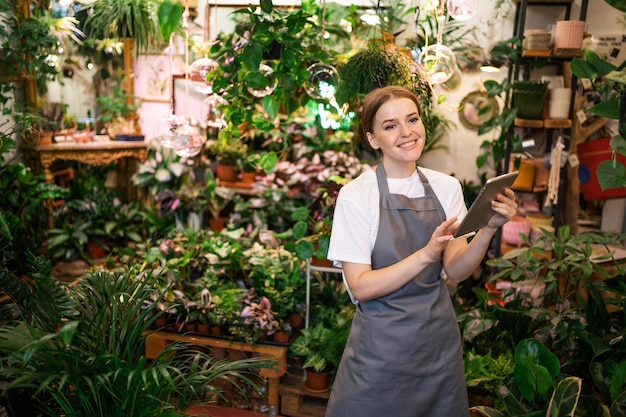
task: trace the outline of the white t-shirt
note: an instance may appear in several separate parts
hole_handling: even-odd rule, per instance
[[[341,188],[334,211],[332,231],[328,255],[328,259],[332,261],[336,267],[341,268],[341,261],[363,264],[371,264],[371,256],[376,240],[379,223],[379,193],[376,173],[373,169],[363,173],[358,177]],[[420,167],[420,171],[424,174],[444,209],[447,218],[458,216],[458,222],[466,215],[467,211],[460,182],[455,177],[432,170]],[[400,179],[392,178],[387,179],[390,193],[405,195],[410,198],[425,196],[424,188],[417,171],[412,176]]]

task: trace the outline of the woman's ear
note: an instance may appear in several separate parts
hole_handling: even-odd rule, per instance
[[[376,142],[375,138],[370,132],[366,132],[366,136],[370,145],[372,149],[376,150],[380,148]]]

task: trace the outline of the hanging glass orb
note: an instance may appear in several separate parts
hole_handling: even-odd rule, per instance
[[[176,136],[172,133],[167,133],[157,136],[155,136],[153,140],[160,146],[166,148],[174,148],[176,139]]]
[[[447,7],[449,15],[453,18],[458,21],[463,21],[471,19],[473,17],[478,6],[478,0],[448,0]]]
[[[205,139],[197,127],[193,126],[188,123],[186,123],[176,129],[174,133],[175,139],[174,148],[174,152],[181,157],[193,157],[199,154],[204,144]]]
[[[202,113],[206,118],[206,123],[208,127],[220,128],[225,127],[226,124],[221,110],[217,107],[224,104],[228,104],[228,101],[219,95],[215,94],[212,94],[205,98],[202,104]]]
[[[170,132],[174,132],[178,127],[184,124],[185,120],[182,116],[179,116],[172,113],[172,114],[168,115],[166,119]]]
[[[206,57],[195,60],[190,66],[190,80],[193,87],[198,91],[205,94],[210,94],[213,92],[212,87],[212,82],[207,82],[206,77],[209,72],[219,67],[219,65],[216,60]]]
[[[309,74],[306,82],[304,85],[304,89],[311,98],[318,100],[327,100],[332,98],[335,94],[339,79],[338,71],[332,66],[322,63],[317,63],[308,67]]]
[[[449,48],[442,44],[438,43],[429,46],[423,50],[418,59],[418,63],[422,65],[422,70],[428,79],[433,84],[440,84],[446,81],[452,77],[456,70],[456,58],[454,52]]]
[[[249,87],[248,92],[253,96],[259,98],[264,97],[268,95],[273,93],[275,85],[272,75],[274,70],[269,66],[265,64],[260,64],[258,72],[269,80],[269,84],[266,88],[257,89]]]

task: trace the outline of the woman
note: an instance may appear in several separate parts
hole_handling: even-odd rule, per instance
[[[382,163],[373,171],[367,171],[341,189],[336,206],[328,258],[343,269],[343,277],[351,296],[357,307],[350,335],[337,373],[325,417],[459,417],[469,415],[460,334],[449,293],[442,279],[442,268],[449,280],[458,283],[472,274],[480,264],[497,229],[513,217],[517,209],[513,192],[508,188],[491,204],[495,214],[468,244],[466,238],[453,239],[453,234],[466,211],[460,184],[454,177],[416,166],[425,144],[425,129],[420,116],[418,98],[407,88],[390,86],[372,91],[365,99],[361,115],[363,138],[367,145],[382,154]]]

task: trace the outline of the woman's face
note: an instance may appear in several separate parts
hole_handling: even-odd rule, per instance
[[[418,160],[422,153],[425,142],[425,128],[418,111],[416,104],[408,98],[393,98],[382,105],[378,110],[374,118],[373,131],[366,133],[369,142],[373,149],[380,149],[383,154],[383,158],[386,164],[393,163],[404,165],[411,163],[414,167],[414,162]]]

